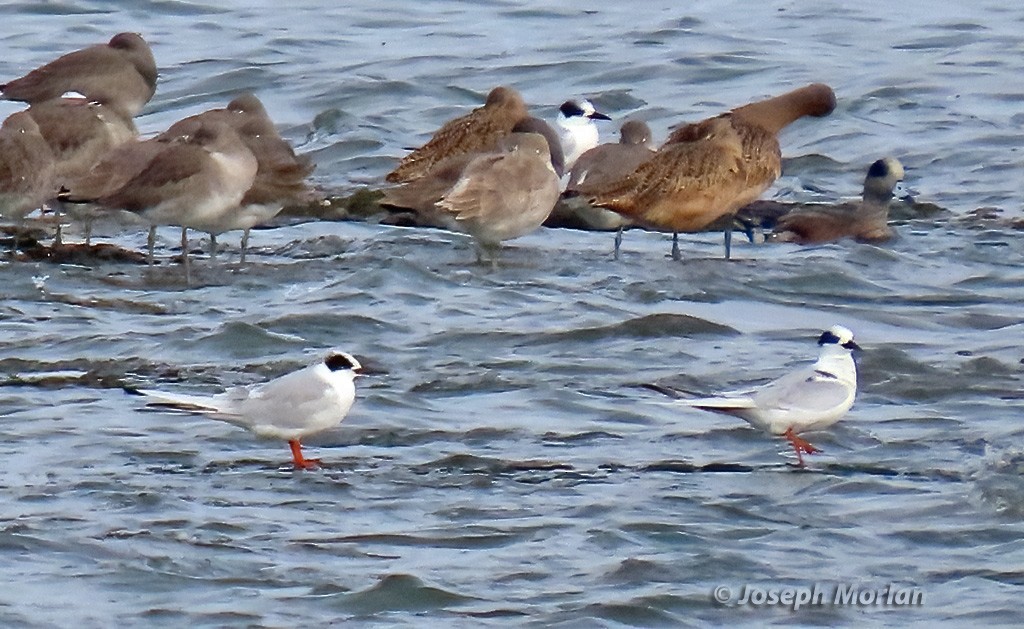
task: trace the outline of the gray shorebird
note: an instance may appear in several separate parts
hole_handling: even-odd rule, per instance
[[[492,252],[492,263],[496,264],[498,248],[503,241],[520,237],[537,229],[550,213],[559,196],[559,180],[551,164],[547,142],[542,135],[533,133],[514,133],[502,139],[499,152],[477,156],[467,165],[456,182],[437,204],[438,208],[451,215],[459,229],[470,234],[477,244],[478,261],[482,261],[485,249]]]
[[[89,100],[119,107],[131,117],[138,114],[155,93],[157,78],[157,67],[150,47],[138,33],[118,33],[106,44],[95,45],[66,54],[30,72],[24,76],[0,85],[0,91],[5,99],[35,104],[61,97],[69,93],[77,93]]]
[[[37,124],[27,112],[17,112],[8,117],[0,127],[0,217],[18,224],[33,210],[41,207],[50,197],[54,189],[55,174],[54,157]],[[17,251],[18,239],[16,234],[13,249]]]
[[[587,190],[599,189],[607,184],[630,174],[655,154],[652,139],[652,132],[647,124],[638,120],[629,120],[621,125],[619,142],[599,145],[583,153],[577,161],[569,176],[565,192],[566,197],[585,195]],[[629,220],[614,211],[588,205],[574,204],[571,209],[573,221],[592,229],[608,230],[617,229],[614,253],[618,259],[623,229],[629,224]]]
[[[218,227],[221,232],[211,232],[211,252],[216,252],[216,234],[226,231],[243,230],[240,261],[244,263],[250,229],[273,218],[288,204],[306,202],[313,198],[308,178],[316,166],[309,157],[297,155],[292,147],[279,133],[262,103],[254,94],[246,93],[235,98],[224,109],[213,109],[179,121],[159,136],[172,138],[192,134],[201,125],[216,122],[224,123],[234,129],[256,158],[258,167],[252,186],[247,190],[236,209],[226,214]]]
[[[97,204],[108,209],[123,210],[135,213],[151,225],[149,247],[151,260],[155,227],[159,225],[181,226],[182,230],[182,260],[186,273],[186,280],[190,282],[187,229],[191,228],[206,232],[219,230],[227,213],[238,205],[244,195],[251,187],[257,171],[257,160],[230,126],[215,122],[201,127],[191,135],[166,143],[144,168],[116,190],[96,199]]]

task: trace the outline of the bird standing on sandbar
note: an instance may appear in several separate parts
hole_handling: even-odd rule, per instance
[[[673,232],[672,258],[679,260],[678,233],[699,231],[726,217],[731,217],[742,206],[758,198],[781,173],[781,150],[776,135],[792,122],[804,116],[826,116],[835,109],[836,100],[832,89],[822,84],[813,84],[779,96],[740,107],[715,117],[676,129],[658,151],[629,175],[586,194],[590,203],[618,212],[643,227]],[[725,231],[725,257],[729,260],[731,249],[731,220]]]

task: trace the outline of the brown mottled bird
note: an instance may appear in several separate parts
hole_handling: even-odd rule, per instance
[[[889,205],[895,191],[904,178],[904,168],[898,160],[890,157],[875,161],[869,168],[864,184],[862,201],[853,207],[843,206],[791,212],[780,217],[768,240],[778,242],[794,242],[800,244],[812,244],[825,243],[850,238],[859,242],[876,243],[888,241],[895,235],[888,225]]]
[[[157,68],[151,49],[144,39],[136,33],[119,33],[106,44],[95,45],[66,54],[32,71],[26,75],[0,86],[4,98],[34,104],[60,97],[70,92],[79,93],[88,100],[118,107],[132,117],[138,114],[155,93],[157,78]]]
[[[426,175],[441,161],[459,154],[491,150],[497,146],[498,140],[508,134],[517,123],[528,116],[527,108],[520,94],[512,88],[501,86],[495,88],[489,93],[485,105],[463,116],[445,123],[428,142],[405,157],[393,171],[387,175],[386,180],[393,183],[405,183]]]
[[[700,231],[724,217],[733,215],[740,207],[758,198],[781,174],[781,151],[776,134],[791,123],[804,116],[825,116],[832,112],[836,104],[834,92],[824,84],[813,84],[776,97],[749,104],[712,118],[676,129],[657,152],[630,174],[586,195],[592,204],[611,209],[645,227],[673,232],[672,258],[679,260],[678,233]],[[730,256],[731,229],[726,229],[725,258]]]

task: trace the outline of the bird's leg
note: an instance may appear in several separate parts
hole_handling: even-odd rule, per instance
[[[320,463],[320,459],[308,459],[304,458],[301,449],[301,445],[299,439],[288,441],[293,458],[293,462],[296,468],[305,470],[316,469]]]
[[[620,226],[616,234],[614,241],[614,257],[615,261],[620,259],[620,249],[622,241],[623,236],[624,226]]]
[[[153,266],[154,262],[154,253],[156,234],[156,225],[151,225],[147,239],[147,266]]]
[[[731,256],[732,227],[731,221],[726,227],[724,231],[725,260],[730,260]]]
[[[678,244],[678,232],[673,232],[673,240],[671,252],[672,259],[675,261],[681,261],[681,256]]]
[[[186,281],[186,285],[191,285],[191,280],[190,265],[188,253],[187,227],[182,227],[181,245],[182,255],[182,263],[184,267]]]
[[[210,234],[210,255],[211,259],[216,258],[217,248],[216,235],[211,233]]]
[[[798,457],[799,466],[803,468],[804,464],[802,453],[811,454],[819,453],[820,450],[805,440],[797,436],[791,426],[784,434],[785,438],[790,442]]]
[[[246,254],[249,238],[250,231],[248,228],[243,231],[243,235],[240,246],[241,250],[240,259],[240,265],[244,265],[246,258]]]
[[[53,243],[53,248],[61,247],[63,243],[62,240],[62,232],[61,211],[58,203],[54,203],[54,212],[56,220],[56,228]]]

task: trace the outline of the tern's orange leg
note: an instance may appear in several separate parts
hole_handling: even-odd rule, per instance
[[[305,459],[302,454],[300,441],[296,439],[288,441],[293,457],[293,462],[296,468],[301,469],[316,469],[320,463],[320,459]]]
[[[791,426],[784,434],[785,438],[790,442],[798,457],[798,463],[800,467],[804,466],[802,453],[811,454],[820,452],[820,450],[805,440],[797,436],[793,431]]]

